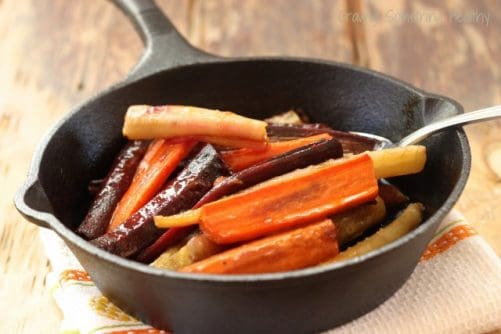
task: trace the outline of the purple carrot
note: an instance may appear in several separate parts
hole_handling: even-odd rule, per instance
[[[109,232],[98,238],[91,241],[94,245],[114,254],[124,257],[130,257],[151,243],[164,232],[156,227],[152,218],[156,215],[172,215],[191,208],[205,193],[211,189],[216,178],[222,175],[226,171],[214,148],[207,143],[201,150],[172,181],[167,184],[159,193],[115,230]]]
[[[324,124],[317,123],[297,125],[285,124],[274,124],[270,123],[267,127],[267,133],[270,139],[277,138],[288,138],[307,137],[323,133],[327,133],[339,141],[343,147],[343,151],[347,153],[359,153],[370,150],[373,150],[376,143],[375,140],[348,132],[334,130]]]
[[[146,151],[148,145],[148,141],[132,141],[127,143],[117,156],[108,175],[101,184],[101,188],[97,193],[85,218],[78,228],[76,232],[89,240],[101,236],[105,232],[114,209],[119,201],[130,185],[136,170]]]

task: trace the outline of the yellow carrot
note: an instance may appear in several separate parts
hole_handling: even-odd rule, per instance
[[[266,130],[266,122],[249,118],[229,112],[186,106],[160,106],[134,105],[128,108],[125,118],[123,130],[123,134],[129,138],[139,138],[146,139],[187,137],[204,138],[208,141],[212,138],[216,138],[220,145],[222,138],[226,138],[225,144],[232,143],[231,138],[234,144],[242,143],[246,144],[251,143],[264,143],[268,142]]]

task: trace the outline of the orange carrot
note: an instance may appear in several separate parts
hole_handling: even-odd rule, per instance
[[[210,257],[183,268],[179,271],[194,273],[229,274],[260,273],[276,272],[300,269],[318,264],[338,254],[339,250],[336,235],[336,228],[333,222],[328,219],[307,226],[252,242]]]
[[[160,228],[187,226],[199,223],[201,228],[212,241],[221,244],[225,244],[249,240],[264,236],[275,232],[317,220],[353,207],[376,198],[379,191],[372,161],[368,154],[361,154],[344,160],[332,160],[288,173],[257,185],[237,194],[229,196],[213,202],[208,203],[199,208],[176,215],[163,217],[159,216],[155,217],[155,224]]]
[[[280,177],[271,180],[241,193],[210,203],[202,207],[201,228],[207,234],[209,238],[218,243],[230,243],[252,239],[281,230],[320,219],[371,200],[375,199],[378,193],[378,187],[371,158],[366,153],[343,161],[331,160],[324,164],[313,166],[284,175],[281,183]]]
[[[173,143],[165,139],[158,139],[152,142],[139,166],[130,186],[118,204],[113,214],[107,232],[113,230],[121,224],[140,208],[144,205],[157,193],[168,178],[178,165],[187,155],[195,145],[195,141],[186,141]]]
[[[221,152],[221,156],[225,163],[232,171],[236,172],[262,161],[267,160],[273,157],[309,144],[317,142],[321,140],[328,140],[332,138],[329,134],[320,134],[314,136],[306,137],[292,140],[275,142],[270,142],[266,147],[258,149],[246,148]]]

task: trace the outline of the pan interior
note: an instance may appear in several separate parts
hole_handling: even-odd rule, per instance
[[[311,121],[326,123],[335,129],[368,132],[384,136],[396,141],[431,119],[440,118],[457,112],[457,108],[448,101],[426,98],[419,92],[396,81],[370,73],[328,63],[285,60],[244,60],[219,63],[194,65],[166,71],[130,84],[121,86],[86,103],[58,128],[45,149],[41,162],[39,179],[50,201],[56,217],[72,230],[80,223],[90,202],[87,186],[90,180],[103,177],[124,140],[121,134],[123,117],[130,104],[171,104],[192,105],[231,111],[255,118],[262,118],[291,109],[300,109],[310,117]],[[425,142],[428,148],[428,161],[425,171],[419,175],[400,178],[396,181],[411,198],[424,202],[429,216],[439,209],[448,197],[465,169],[460,132],[448,131],[432,137]]]

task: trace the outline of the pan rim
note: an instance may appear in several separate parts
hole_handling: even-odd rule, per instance
[[[295,63],[300,64],[305,63],[338,67],[378,77],[402,87],[420,96],[424,99],[431,98],[449,102],[456,108],[459,113],[464,113],[461,105],[453,99],[437,94],[429,93],[406,82],[383,73],[354,65],[318,59],[290,57],[249,57],[245,58],[224,58],[176,67],[156,72],[146,76],[129,81],[125,80],[106,89],[74,107],[69,113],[64,116],[43,136],[33,155],[30,165],[28,177],[15,196],[15,204],[20,212],[45,222],[59,235],[84,251],[111,263],[145,274],[185,281],[220,283],[278,282],[315,276],[343,268],[350,267],[382,255],[395,249],[424,233],[435,224],[444,218],[459,198],[465,186],[469,175],[471,163],[471,154],[469,144],[463,128],[455,129],[454,134],[458,137],[462,152],[463,167],[458,180],[444,203],[418,227],[395,241],[361,256],[346,261],[292,271],[275,273],[235,275],[182,273],[163,269],[156,268],[109,253],[93,245],[76,234],[51,213],[35,210],[28,205],[24,199],[29,188],[38,181],[39,172],[43,155],[51,140],[61,126],[87,105],[121,88],[173,71],[200,66],[214,65],[219,66],[232,63],[279,62],[286,64]]]

